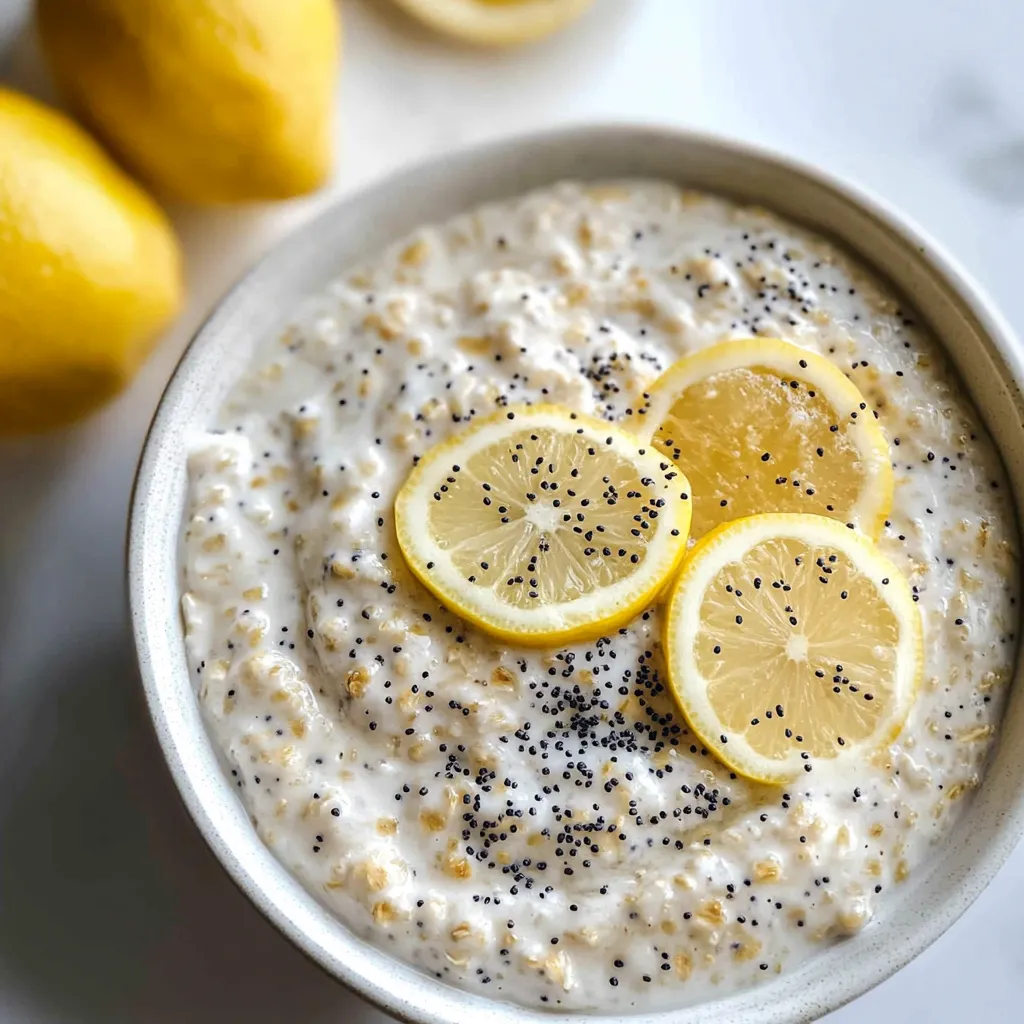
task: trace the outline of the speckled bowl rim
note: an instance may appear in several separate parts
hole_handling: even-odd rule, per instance
[[[878,984],[936,940],[973,902],[1007,858],[1024,830],[1024,759],[1014,759],[1013,748],[1024,748],[1024,700],[1019,657],[1000,742],[973,803],[918,878],[911,879],[881,919],[857,937],[828,950],[768,985],[677,1011],[609,1016],[536,1012],[455,989],[406,965],[355,936],[298,884],[257,837],[204,729],[184,655],[180,617],[178,546],[185,487],[184,456],[187,433],[204,420],[246,360],[250,345],[355,258],[423,222],[439,220],[492,198],[509,196],[565,178],[660,177],[758,202],[832,237],[893,282],[940,337],[997,442],[1020,510],[1024,492],[1023,361],[1010,328],[974,282],[934,241],[879,199],[808,166],[761,148],[701,133],[654,125],[616,124],[560,128],[480,145],[406,169],[339,201],[276,247],[227,294],[195,336],[166,388],[145,443],[131,500],[128,552],[128,588],[138,661],[152,721],[172,776],[195,823],[230,876],[272,923],[326,971],[383,1010],[416,1024],[516,1024],[622,1020],[635,1024],[779,1024],[816,1019]]]

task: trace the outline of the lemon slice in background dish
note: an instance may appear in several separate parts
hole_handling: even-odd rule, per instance
[[[394,0],[407,12],[438,31],[474,44],[497,46],[521,44],[539,39],[560,29],[581,15],[594,0]]]
[[[868,538],[827,517],[793,514],[766,514],[722,525],[699,541],[688,556],[672,588],[664,628],[664,641],[671,689],[692,729],[723,763],[744,776],[764,783],[782,783],[810,771],[826,760],[865,758],[897,736],[917,692],[923,663],[922,622],[907,581]]]
[[[450,609],[487,632],[511,642],[539,646],[596,638],[624,624],[656,599],[685,553],[690,516],[689,484],[672,462],[615,426],[553,405],[515,406],[480,421],[429,452],[414,469],[396,498],[395,512],[398,541],[412,572]]]
[[[785,341],[760,338],[720,343],[680,360],[661,375],[644,395],[628,425],[633,432],[673,458],[688,477],[694,489],[693,537],[697,539],[722,522],[765,512],[791,512],[825,515],[850,524],[876,538],[892,505],[893,477],[888,445],[871,409],[856,386],[826,358]]]

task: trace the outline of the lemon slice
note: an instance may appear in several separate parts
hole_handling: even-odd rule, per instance
[[[793,512],[825,515],[849,523],[876,538],[892,505],[893,477],[887,442],[860,391],[828,359],[775,338],[723,342],[681,360],[664,372],[647,392],[628,425],[632,431],[673,458],[689,477],[694,490],[692,536],[697,539],[722,522],[765,512]]]
[[[551,645],[597,637],[623,624],[656,599],[685,552],[690,516],[689,484],[673,463],[616,426],[552,405],[515,406],[482,420],[426,454],[401,488],[394,505],[398,542],[413,573],[448,607],[473,624],[508,641],[532,645]]]
[[[403,9],[436,30],[472,43],[497,46],[520,44],[538,39],[560,29],[583,13],[594,0],[395,0]]]
[[[717,527],[693,547],[672,588],[664,628],[670,685],[692,729],[720,760],[743,776],[766,783],[783,783],[829,760],[864,757],[897,736],[916,693],[923,664],[922,625],[908,582],[868,538],[827,517],[785,513],[754,516]]]

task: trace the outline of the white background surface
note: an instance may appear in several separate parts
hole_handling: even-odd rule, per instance
[[[131,391],[102,414],[61,436],[0,445],[0,1021],[93,1022],[386,1023],[384,1018],[332,983],[274,932],[225,878],[179,806],[148,730],[138,691],[123,596],[123,533],[130,484],[143,435],[164,382],[191,333],[226,286],[272,242],[335,195],[422,155],[509,131],[564,121],[642,119],[702,127],[781,147],[875,188],[935,233],[985,284],[1024,334],[1024,6],[1014,0],[599,0],[591,15],[564,35],[523,51],[493,56],[446,44],[393,13],[387,0],[345,0],[346,42],[338,125],[341,149],[337,181],[313,200],[267,208],[172,211],[188,255],[190,303]],[[894,978],[828,1019],[831,1024],[1007,1022],[1024,1019],[1024,852],[1022,846],[983,897],[945,937]],[[0,78],[47,98],[52,95],[25,23],[26,0],[0,0]]]

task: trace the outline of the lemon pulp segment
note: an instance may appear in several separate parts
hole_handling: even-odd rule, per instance
[[[813,769],[815,763],[878,748],[897,734],[915,693],[922,662],[920,618],[907,581],[868,539],[826,517],[770,513],[719,526],[694,547],[673,588],[665,630],[671,685],[689,721],[708,746],[735,771],[764,782],[782,781]]]
[[[538,39],[557,31],[581,15],[594,0],[396,0],[399,6],[436,30],[474,44],[499,46],[520,44]]]
[[[399,543],[412,570],[440,599],[470,621],[498,635],[521,642],[538,644],[597,636],[626,621],[654,599],[683,556],[689,530],[689,483],[670,461],[615,426],[554,406],[519,406],[485,420],[428,453],[404,485],[395,504]]]
[[[876,537],[891,506],[893,482],[887,443],[865,400],[856,387],[827,359],[786,342],[768,339],[722,343],[677,362],[653,384],[633,421],[638,430],[684,469],[694,489],[693,537],[698,538],[724,521],[767,512],[794,512],[824,515],[847,522]]]

